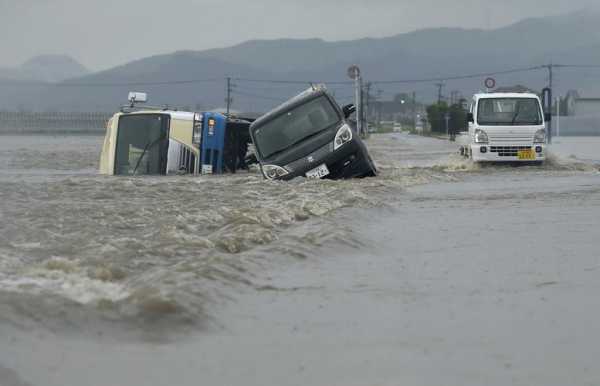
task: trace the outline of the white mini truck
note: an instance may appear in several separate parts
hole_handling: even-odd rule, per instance
[[[550,118],[549,114],[544,115],[540,99],[537,95],[529,93],[483,93],[474,95],[468,116],[469,124],[468,136],[462,136],[460,153],[476,162],[531,162],[542,163],[546,156],[546,136],[545,121]]]

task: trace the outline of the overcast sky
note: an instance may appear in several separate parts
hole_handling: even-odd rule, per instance
[[[452,26],[494,28],[528,17],[564,13],[597,5],[597,0],[346,0],[55,0],[0,0],[0,66],[14,66],[37,54],[69,54],[92,70],[102,69],[146,56],[184,49],[196,50],[232,45],[249,39],[296,38],[318,37],[327,40],[342,40],[366,37],[382,37],[427,27]]]

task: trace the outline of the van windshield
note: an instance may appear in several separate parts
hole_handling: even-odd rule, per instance
[[[122,175],[165,174],[166,170],[166,162],[168,146],[168,117],[162,114],[135,114],[120,116],[119,121],[116,147],[115,162],[115,174]]]
[[[340,121],[340,117],[337,111],[326,96],[321,96],[292,109],[280,115],[254,130],[254,141],[258,152],[264,158],[268,158],[273,155],[288,149],[297,143],[301,142],[305,139],[329,128]]]
[[[520,126],[525,125],[540,125],[543,123],[540,105],[537,99],[533,98],[485,98],[479,100],[477,123],[480,125]]]

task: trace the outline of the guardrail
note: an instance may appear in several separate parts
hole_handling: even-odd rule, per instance
[[[17,133],[95,133],[103,133],[110,118],[113,113],[97,112],[18,112],[0,111],[0,133],[10,134]]]

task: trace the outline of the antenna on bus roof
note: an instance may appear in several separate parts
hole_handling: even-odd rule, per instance
[[[131,108],[135,107],[136,102],[137,103],[146,103],[148,99],[147,95],[146,93],[138,92],[129,92],[128,96],[128,100]]]

